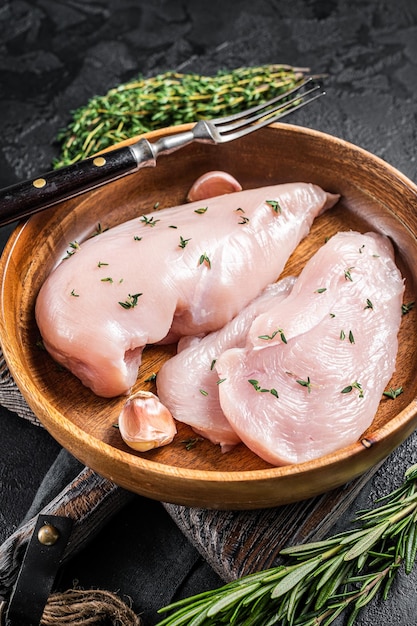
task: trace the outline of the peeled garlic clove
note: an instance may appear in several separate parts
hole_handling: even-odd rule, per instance
[[[197,179],[193,184],[188,193],[187,198],[188,201],[196,201],[212,197],[243,190],[240,184],[232,175],[223,171],[209,171]]]
[[[153,393],[145,391],[139,391],[128,398],[119,416],[119,430],[122,437],[126,444],[135,450],[143,452],[166,445],[172,441],[177,431],[174,420],[171,414],[168,410]]]

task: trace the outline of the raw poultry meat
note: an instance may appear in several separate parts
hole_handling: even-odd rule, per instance
[[[385,388],[395,370],[404,283],[394,261],[392,245],[386,236],[370,233],[365,235],[353,232],[343,232],[334,236],[306,264],[289,296],[256,318],[251,327],[246,347],[227,350],[217,359],[215,367],[220,378],[226,380],[218,387],[221,407],[233,428],[250,449],[273,465],[300,463],[325,455],[356,441],[372,422]]]
[[[248,331],[255,317],[266,311],[273,302],[279,302],[288,295],[294,283],[294,277],[288,277],[270,285],[232,320],[223,327],[202,337],[185,337],[179,341],[177,354],[166,362],[158,372],[157,381],[158,397],[176,419],[191,426],[195,432],[207,438],[215,444],[220,444],[224,453],[241,441],[224,415],[219,402],[219,378],[215,368],[216,359],[226,350],[232,347],[241,347],[245,345]]]
[[[209,332],[221,328],[281,273],[286,261],[301,239],[308,233],[314,218],[335,203],[339,197],[309,183],[291,183],[243,191],[149,213],[108,230],[74,247],[71,256],[60,263],[43,284],[36,301],[36,319],[45,347],[54,359],[66,367],[98,395],[108,397],[128,393],[136,380],[143,349],[147,344],[176,341],[182,336]]]

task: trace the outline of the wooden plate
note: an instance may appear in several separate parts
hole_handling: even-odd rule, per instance
[[[343,197],[335,208],[316,220],[309,236],[304,240],[288,262],[285,273],[298,273],[306,261],[330,235],[345,229],[374,230],[389,235],[394,242],[399,266],[406,280],[405,303],[416,300],[417,266],[417,187],[398,171],[365,151],[332,136],[295,126],[276,124],[236,142],[215,147],[196,143],[171,156],[160,157],[156,168],[148,168],[35,216],[17,228],[6,246],[0,265],[1,295],[0,339],[9,368],[26,401],[52,435],[76,457],[102,475],[128,489],[154,499],[197,507],[236,509],[269,507],[315,496],[353,479],[384,458],[412,432],[417,423],[417,319],[413,310],[402,318],[397,368],[390,385],[405,391],[394,400],[384,397],[372,425],[356,443],[312,462],[275,468],[260,460],[242,444],[226,455],[207,441],[200,441],[190,449],[186,444],[194,435],[190,428],[182,424],[172,445],[146,453],[136,453],[125,445],[115,427],[124,398],[108,399],[98,398],[69,373],[60,369],[39,346],[39,336],[34,317],[34,304],[40,286],[56,262],[64,256],[70,242],[80,240],[100,227],[106,228],[152,209],[157,201],[160,208],[184,202],[187,191],[196,177],[211,169],[224,169],[236,177],[245,188],[289,181],[315,182],[330,192],[339,192]],[[154,390],[153,383],[146,381],[174,351],[175,347],[146,349],[136,388]],[[162,135],[190,128],[186,126],[147,134],[152,142]]]

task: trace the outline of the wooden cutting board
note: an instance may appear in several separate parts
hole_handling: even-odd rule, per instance
[[[222,579],[228,582],[235,579],[276,565],[279,560],[279,552],[286,546],[323,539],[347,511],[360,492],[381,466],[381,462],[359,478],[341,487],[320,496],[293,504],[272,508],[247,511],[225,511],[194,508],[170,504],[164,504],[167,511],[189,540]]]

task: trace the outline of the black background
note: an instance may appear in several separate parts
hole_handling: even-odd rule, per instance
[[[413,0],[350,0],[270,0],[181,0],[0,0],[0,186],[5,186],[50,169],[53,159],[60,154],[55,139],[59,130],[70,121],[71,111],[85,104],[88,99],[138,75],[150,76],[169,70],[210,74],[222,69],[261,64],[282,63],[311,68],[313,73],[325,74],[326,97],[316,106],[300,112],[292,122],[334,134],[379,155],[417,183],[417,3]],[[219,583],[216,577],[201,561],[159,504],[136,497],[130,506],[106,527],[101,536],[71,565],[66,574],[68,584],[77,577],[84,586],[105,587],[132,596],[136,610],[144,609],[151,624],[153,608],[168,600],[183,582],[183,593]],[[1,408],[0,465],[0,541],[6,538],[17,526],[28,509],[41,480],[61,449],[47,433]],[[417,622],[413,611],[416,575],[403,580],[388,605],[369,607],[358,624],[413,624]],[[378,472],[369,492],[379,495],[399,481],[407,464],[416,460],[413,443],[407,441],[395,454],[398,473]],[[0,241],[3,246],[13,226],[0,229]]]

